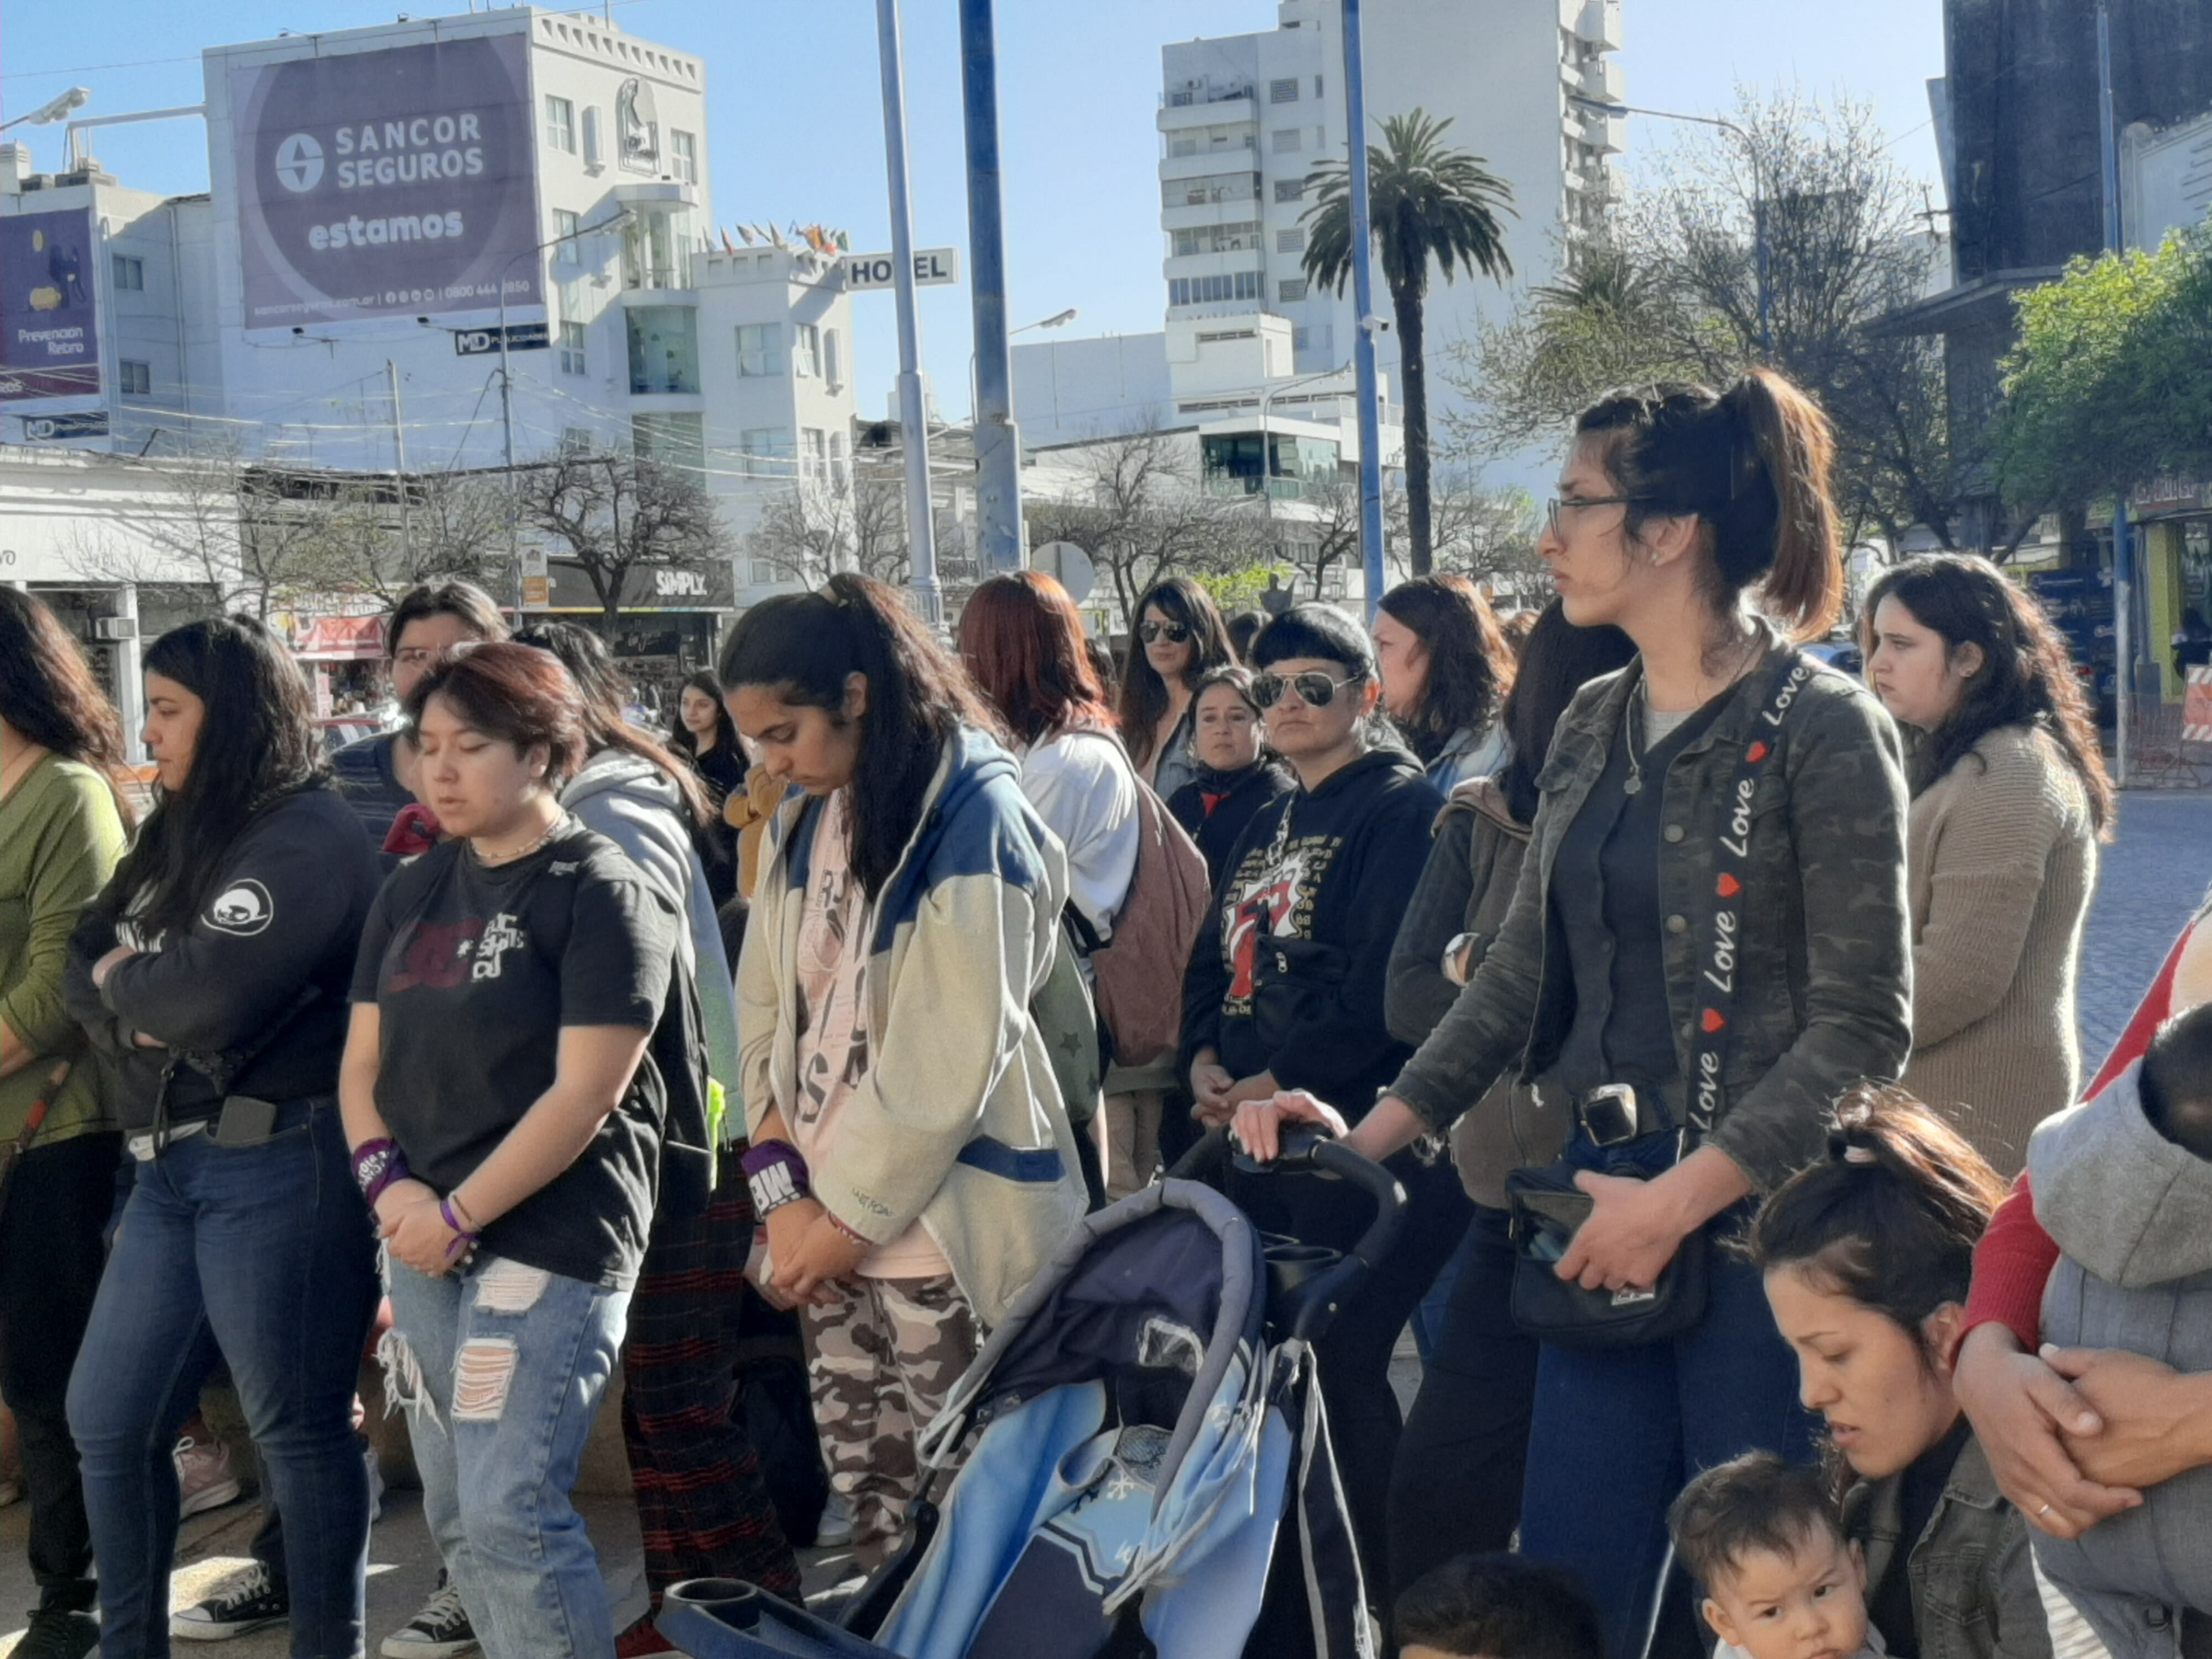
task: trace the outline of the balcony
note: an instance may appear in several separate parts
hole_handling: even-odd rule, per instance
[[[1232,203],[1255,207],[1261,199],[1261,177],[1255,172],[1218,173],[1201,171],[1194,173],[1170,174],[1168,169],[1179,164],[1163,163],[1162,197],[1164,210]],[[1206,158],[1190,158],[1194,162]]]
[[[1583,65],[1579,76],[1570,76],[1563,68],[1563,77],[1579,95],[1607,102],[1621,102],[1626,97],[1624,72],[1619,63],[1609,58],[1600,58]]]
[[[1620,51],[1623,46],[1622,6],[1614,0],[1585,0],[1578,9],[1571,27],[1572,32],[1585,40],[1608,51]]]
[[[1197,119],[1210,120],[1220,118],[1218,113],[1204,113],[1224,104],[1255,102],[1255,87],[1252,81],[1194,81],[1168,88],[1163,95],[1160,116],[1161,131],[1169,131],[1171,118],[1178,125],[1187,124],[1188,118],[1179,115],[1182,112],[1198,112]]]
[[[701,391],[695,310],[690,307],[632,306],[625,309],[630,388],[633,396],[698,395]]]

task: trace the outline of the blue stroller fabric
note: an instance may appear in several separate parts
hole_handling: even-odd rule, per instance
[[[750,1631],[703,1632],[688,1612],[659,1627],[697,1659],[750,1659],[779,1653],[914,1659],[1093,1659],[1134,1619],[1161,1659],[1222,1659],[1246,1651],[1267,1604],[1269,1658],[1373,1659],[1373,1636],[1310,1350],[1304,1342],[1267,1343],[1261,1239],[1238,1208],[1211,1187],[1169,1180],[1085,1220],[1012,1308],[921,1442],[925,1462],[943,1468],[970,1434],[981,1431],[944,1502],[942,1523],[872,1644],[830,1645],[817,1629],[770,1630],[782,1605],[763,1596]]]

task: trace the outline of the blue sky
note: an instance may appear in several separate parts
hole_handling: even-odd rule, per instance
[[[1163,43],[1271,27],[1272,0],[999,0],[1000,90],[1012,320],[1020,324],[1077,306],[1070,333],[1139,332],[1158,328],[1164,303],[1154,120]],[[627,31],[702,56],[708,70],[710,161],[716,212],[722,222],[819,222],[848,229],[856,251],[888,247],[873,4],[851,0],[612,0],[612,15]],[[1869,100],[1907,166],[1933,181],[1937,171],[1923,82],[1942,71],[1941,0],[1859,0],[1822,5],[1764,0],[1625,0],[1624,72],[1632,101],[1691,112],[1725,110],[1739,82]],[[75,83],[93,90],[89,115],[195,103],[202,97],[198,49],[209,44],[390,21],[393,0],[229,0],[219,9],[149,0],[70,0],[69,4],[9,7],[0,69],[0,112],[11,118]],[[917,245],[963,245],[967,236],[954,0],[904,0]],[[102,163],[127,185],[175,193],[206,188],[205,143],[197,122],[173,122],[94,134]],[[922,290],[923,356],[948,415],[965,404],[969,291],[963,286]],[[896,363],[890,298],[856,297],[856,361],[863,413],[881,414]],[[23,128],[42,169],[59,161],[59,128]],[[1663,130],[1632,122],[1628,161],[1662,145]]]

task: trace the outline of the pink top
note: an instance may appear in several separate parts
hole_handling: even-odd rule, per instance
[[[799,1031],[797,1043],[797,1098],[787,1107],[786,1117],[794,1144],[811,1168],[822,1168],[831,1159],[843,1107],[870,1064],[866,998],[867,900],[850,866],[852,818],[849,789],[838,789],[823,805],[813,842],[809,878],[798,939]],[[951,1271],[945,1255],[918,1220],[895,1239],[872,1250],[857,1270],[862,1277],[889,1279],[932,1278]]]

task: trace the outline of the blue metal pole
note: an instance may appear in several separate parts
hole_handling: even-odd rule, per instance
[[[994,572],[1017,569],[1023,564],[1018,440],[1012,412],[993,0],[959,0],[969,216],[971,289],[975,362],[975,404],[973,422],[977,472],[977,527],[981,562]]]
[[[943,622],[942,597],[936,568],[925,410],[919,367],[919,344],[903,94],[902,58],[898,0],[878,0],[880,64],[900,363],[897,384],[905,475],[910,592],[918,615],[933,628]]]
[[[2135,583],[2127,488],[2114,486],[2112,544],[2116,672],[2115,781],[2125,787],[2131,757],[2130,727],[2135,700]],[[2121,252],[2123,228],[2112,76],[2111,26],[2108,3],[2100,0],[2095,21],[2100,89],[2100,131],[2105,248],[2113,254]]]
[[[1356,315],[1354,352],[1359,442],[1360,536],[1364,577],[1366,617],[1371,624],[1385,586],[1378,381],[1374,332],[1371,225],[1363,71],[1360,0],[1341,0],[1349,173],[1351,257]]]

